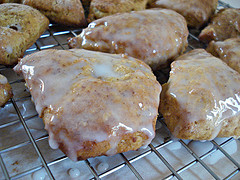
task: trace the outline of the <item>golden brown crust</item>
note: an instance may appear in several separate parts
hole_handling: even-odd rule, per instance
[[[240,73],[240,38],[231,38],[224,41],[216,41],[218,42],[212,41],[210,42],[206,50],[216,57],[220,58],[222,60],[228,64],[229,66],[235,70]]]
[[[2,106],[13,96],[12,91],[12,89],[9,83],[4,83],[3,85],[0,81],[0,106]],[[0,79],[4,76],[0,75]]]
[[[118,13],[122,13],[126,12],[143,10],[146,8],[147,0],[92,0],[91,3],[88,18],[88,22],[91,22],[97,19],[99,19],[106,16],[112,15]]]
[[[217,41],[221,41],[225,40],[229,38],[240,37],[240,9],[228,8],[221,10],[211,18],[211,21],[209,25],[202,30],[199,36],[200,41],[207,43],[208,43],[213,40]]]
[[[24,33],[16,31],[10,28],[4,27],[0,27],[0,39],[1,43],[0,52],[0,64],[12,65],[13,64],[17,63],[17,59],[20,57],[23,57],[25,50],[29,48],[30,44],[28,45],[27,39],[25,38],[24,37]]]
[[[188,26],[198,28],[202,27],[203,25],[207,23],[209,19],[214,13],[217,7],[218,1],[219,0],[200,0],[202,1],[196,0],[190,0],[192,1],[186,0],[157,0],[150,4],[150,7],[157,7],[171,9],[176,11],[185,17],[186,21],[187,19]]]
[[[172,134],[178,138],[184,139],[203,140],[210,140],[216,137],[227,137],[231,136],[236,137],[240,137],[240,127],[239,123],[240,119],[240,113],[239,108],[240,104],[239,100],[240,92],[240,74],[228,67],[225,63],[206,52],[201,55],[200,51],[205,51],[196,49],[184,55],[171,64],[171,68],[170,77],[168,82],[162,86],[163,88],[161,95],[160,106],[159,110],[162,114],[167,125]],[[185,60],[182,58],[186,57]]]
[[[84,13],[84,10],[80,1],[81,0],[70,0],[72,1],[66,0],[23,0],[23,4],[31,6],[37,9],[43,13],[45,15],[52,21],[61,24],[71,26],[82,26],[80,27],[86,26],[86,21]]]
[[[155,126],[158,113],[159,99],[161,87],[148,65],[137,59],[126,56],[89,51],[81,49],[73,49],[71,50],[45,50],[27,56],[22,59],[14,69],[17,72],[22,72],[35,103],[37,111],[42,118],[49,133],[49,143],[52,148],[59,148],[73,160],[84,159],[91,157],[103,155],[112,155],[130,150],[135,150],[142,146],[149,145],[155,134]],[[29,74],[30,67],[34,67]]]
[[[22,5],[20,4],[8,3],[0,5],[0,42],[2,45],[0,48],[0,63],[2,64],[11,65],[17,63],[18,58],[23,56],[24,51],[32,45],[48,27],[49,22],[47,18],[38,11],[28,6]]]
[[[98,142],[92,141],[87,141],[83,143],[83,148],[77,152],[77,155],[78,159],[76,160],[84,160],[93,157],[105,155],[107,156],[107,151],[111,149],[111,146],[109,142],[107,141]],[[115,153],[119,153],[126,152],[132,150],[136,150],[140,148],[148,138],[148,136],[142,132],[137,132],[133,133],[125,134],[121,140],[117,147],[117,152]],[[58,147],[66,154],[67,151],[66,148],[67,147],[62,144]]]
[[[70,48],[82,48],[84,49],[98,51],[111,53],[124,54],[140,59],[150,66],[153,70],[157,70],[165,66],[168,66],[171,61],[184,52],[188,44],[187,40],[188,34],[187,24],[183,16],[172,10],[162,9],[147,9],[149,10],[137,11],[127,13],[117,14],[99,19],[89,24],[87,28],[83,30],[81,34],[74,38],[70,38],[68,44]]]

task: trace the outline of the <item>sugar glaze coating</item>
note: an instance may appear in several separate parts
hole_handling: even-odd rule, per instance
[[[73,160],[84,159],[98,155],[111,155],[129,150],[136,149],[149,144],[155,135],[155,123],[158,113],[159,98],[161,87],[147,65],[141,61],[130,57],[102,53],[84,50],[73,49],[68,51],[58,50],[48,50],[39,52],[28,56],[22,59],[18,65],[13,69],[18,72],[22,72],[29,88],[36,106],[37,111],[43,119],[45,123],[45,127],[49,133],[49,144],[54,149],[59,148],[69,156]],[[130,136],[133,143],[127,144]],[[128,145],[127,149],[122,146]]]

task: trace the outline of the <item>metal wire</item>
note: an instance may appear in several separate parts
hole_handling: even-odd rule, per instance
[[[9,180],[10,179],[7,169],[0,153],[0,164],[3,172],[6,179]]]
[[[152,144],[149,145],[149,146],[154,152],[161,160],[168,168],[174,175],[174,176],[178,177],[176,178],[182,180],[181,176],[175,171],[175,170],[163,156],[156,150]]]
[[[201,163],[202,166],[216,179],[219,180],[221,179],[212,171],[210,167],[205,164],[201,159],[202,158],[199,158],[197,154],[192,151],[182,140],[179,140],[179,141],[187,150],[194,158],[196,158],[199,163]]]
[[[38,171],[44,167],[50,179],[55,179],[49,167],[53,165],[62,162],[68,158],[65,156],[59,157],[47,163],[38,146],[37,143],[48,138],[48,135],[35,139],[33,137],[26,123],[26,121],[30,120],[38,115],[32,115],[24,119],[22,115],[16,102],[22,100],[29,98],[31,96],[26,96],[18,99],[13,99],[7,103],[13,105],[20,120],[16,120],[0,125],[0,129],[8,127],[16,124],[20,121],[23,126],[25,131],[29,138],[29,141],[22,142],[10,147],[0,150],[0,166],[2,170],[3,174],[6,179],[17,179],[23,177],[28,174]],[[153,143],[149,145],[150,149],[145,151],[132,158],[127,158],[122,152],[120,155],[124,161],[121,163],[99,174],[97,172],[88,160],[85,160],[85,163],[89,169],[92,175],[93,179],[100,179],[105,177],[113,173],[118,171],[124,167],[128,167],[138,179],[143,179],[137,169],[133,167],[132,163],[137,161],[147,156],[152,153],[156,154],[161,162],[163,162],[167,168],[171,171],[171,174],[161,178],[165,179],[169,179],[175,177],[178,179],[182,179],[180,174],[199,162],[215,179],[220,179],[211,169],[210,167],[203,162],[203,159],[209,156],[218,150],[220,150],[237,168],[227,175],[224,179],[229,179],[233,177],[240,172],[239,163],[224,150],[223,147],[234,140],[231,138],[219,145],[215,141],[211,141],[215,148],[214,148],[200,157],[195,153],[181,140],[179,141],[186,150],[196,159],[175,170],[170,164],[167,160],[158,150],[163,149],[174,141],[170,138],[162,143],[154,146]],[[10,176],[1,154],[27,145],[32,144],[40,159],[43,166],[38,166],[12,176]],[[57,37],[66,34],[70,36],[77,36],[77,33],[81,32],[81,29],[68,29],[56,32],[52,32],[53,28],[57,28],[57,25],[51,24],[49,29],[46,34],[43,35],[39,38],[44,41],[46,39],[52,37],[55,42],[54,44],[41,45],[40,42],[36,42],[34,47],[30,48],[27,52],[31,52],[38,51],[45,49],[58,47],[61,49],[66,49],[67,42],[63,43],[59,41]],[[194,41],[199,41],[195,35],[190,33],[189,39],[190,37]],[[0,71],[4,71],[12,67],[0,66]],[[15,84],[23,81],[23,79],[15,80],[9,83]],[[220,1],[219,4],[224,7],[230,7],[229,5]],[[190,44],[189,46],[190,50],[196,48]],[[159,119],[163,126],[166,126],[160,117]]]
[[[16,111],[23,126],[32,144],[40,159],[50,179],[53,180],[55,179],[52,174],[52,173],[49,168],[39,148],[28,127],[18,107],[16,103],[12,97],[11,101]]]
[[[125,156],[121,153],[120,154],[122,158],[123,158],[127,165],[138,179],[140,180],[144,180],[143,179],[141,176],[131,164]]]

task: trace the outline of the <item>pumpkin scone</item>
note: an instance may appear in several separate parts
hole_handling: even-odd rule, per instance
[[[161,87],[148,65],[141,61],[131,57],[84,50],[82,49],[74,49],[70,50],[44,50],[27,56],[22,59],[14,69],[19,73],[22,73],[33,98],[39,116],[42,117],[49,135],[49,144],[54,149],[59,148],[69,157],[74,161],[102,155],[112,155],[131,150],[135,150],[143,146],[147,146],[155,136],[155,125],[158,114],[158,110]]]
[[[87,25],[82,4],[80,0],[23,0],[23,4],[31,6],[39,10],[40,11],[50,19],[50,21],[61,24],[69,26],[78,26],[82,27]]]
[[[187,38],[189,34],[186,21],[183,16],[173,10],[163,9],[147,9],[149,10],[135,11],[128,13],[117,14],[109,16],[96,20],[91,23],[76,37],[70,38],[68,44],[70,48],[79,48],[116,54],[125,54],[141,60],[148,64],[153,70],[157,70],[163,67],[168,66],[170,62],[184,52],[188,44]]]
[[[0,45],[1,43],[0,50],[0,64],[9,65],[17,63],[19,57],[23,56],[25,51],[31,46],[33,45],[43,32],[47,29],[49,24],[49,20],[42,14],[37,10],[31,7],[25,5],[12,3],[0,4]]]
[[[90,6],[88,18],[88,22],[91,22],[97,19],[99,19],[106,16],[112,15],[118,13],[122,13],[126,12],[137,11],[146,9],[146,7],[148,0],[92,0]]]
[[[208,22],[210,17],[212,16],[217,8],[218,0],[170,0],[155,0],[157,1],[153,1],[150,5],[150,7],[154,7],[171,9],[176,11],[185,17],[188,24],[188,26],[193,27],[198,29]]]
[[[240,73],[240,38],[231,38],[224,41],[211,41],[208,46],[206,50],[212,54],[213,55],[219,58],[225,62],[232,68],[238,72]]]
[[[198,49],[189,52],[178,59],[171,64],[170,78],[167,83],[163,85],[163,89],[161,94],[160,107],[159,109],[163,116],[168,128],[175,137],[183,139],[204,140],[211,140],[217,137],[231,137],[240,138],[240,74],[232,69],[224,62],[208,53],[203,49]]]
[[[212,40],[217,41],[223,41],[230,38],[240,38],[240,9],[232,8],[225,8],[227,9],[222,9],[216,14],[211,18],[211,21],[208,26],[204,28],[201,32],[199,36],[199,40],[203,42],[208,43],[212,41]]]

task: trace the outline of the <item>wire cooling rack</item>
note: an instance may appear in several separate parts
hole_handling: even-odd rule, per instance
[[[202,142],[181,140],[172,138],[166,127],[161,116],[158,118],[156,132],[156,136],[150,145],[145,149],[123,153],[110,157],[101,157],[91,158],[85,161],[73,162],[60,151],[51,149],[48,144],[48,135],[41,120],[38,115],[31,100],[31,96],[25,86],[24,80],[13,71],[12,67],[0,66],[0,73],[7,77],[13,89],[14,97],[8,101],[6,105],[0,110],[0,180],[5,179],[107,179],[240,179],[240,153],[238,150],[240,147],[239,139],[227,138],[217,138],[211,141]],[[45,49],[53,48],[56,49],[68,49],[67,42],[67,38],[75,36],[81,32],[81,29],[73,29],[53,24],[50,24],[49,28],[25,54],[30,54]],[[197,38],[199,31],[190,28],[189,43],[188,50],[205,47]],[[169,69],[156,72],[158,80],[162,83],[167,81]],[[69,176],[69,169],[78,170],[78,177]],[[218,9],[231,6],[223,2],[219,2]]]

